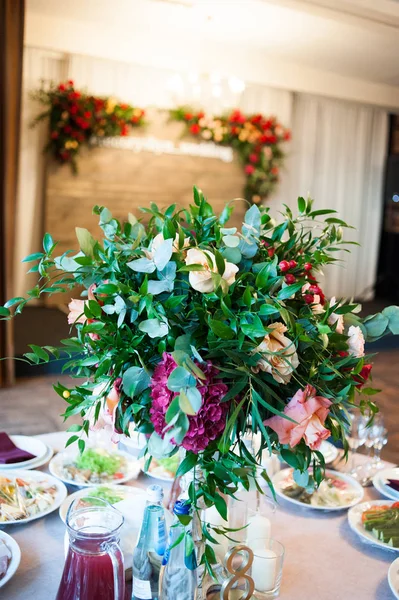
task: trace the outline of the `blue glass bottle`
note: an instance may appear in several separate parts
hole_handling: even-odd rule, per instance
[[[191,508],[190,502],[178,500],[175,504],[173,512],[175,516],[174,522],[170,530],[168,547],[165,553],[163,562],[164,566],[161,581],[161,587],[160,600],[195,600],[197,584],[197,566],[194,543],[191,538],[191,534],[178,518],[179,515],[189,515]],[[177,545],[173,546],[180,538],[182,538]]]
[[[161,487],[157,485],[153,485],[147,488],[147,501],[144,513],[143,520],[138,541],[133,553],[133,575],[132,600],[159,600],[159,580],[162,561],[166,545],[166,531],[164,509],[162,504],[163,496],[163,491]]]

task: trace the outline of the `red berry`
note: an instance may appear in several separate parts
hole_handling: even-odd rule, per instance
[[[311,263],[307,262],[306,262],[304,266],[305,271],[312,271],[310,270],[314,267],[313,266]]]
[[[294,260],[290,260],[289,263],[291,269],[295,269],[293,268],[297,267],[297,262]]]
[[[304,297],[304,299],[307,305],[308,304],[312,304],[314,300],[312,295],[310,294],[306,294]]]
[[[309,292],[310,292],[314,294],[320,295],[322,292],[322,291],[318,285],[311,285],[309,288]]]
[[[296,282],[296,278],[292,273],[291,275],[290,273],[285,276],[285,280],[287,284],[292,284]]]
[[[283,260],[279,263],[279,267],[282,272],[285,272],[289,270],[290,269],[290,265],[288,261],[284,260]]]
[[[267,251],[270,258],[274,258],[273,257],[275,253],[275,249],[273,248],[268,248]]]

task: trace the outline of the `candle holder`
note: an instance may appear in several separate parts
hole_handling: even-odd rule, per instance
[[[249,544],[253,557],[250,575],[254,583],[254,590],[253,597],[259,600],[267,600],[279,597],[284,557],[284,546],[279,542],[270,538],[257,538],[251,540]]]

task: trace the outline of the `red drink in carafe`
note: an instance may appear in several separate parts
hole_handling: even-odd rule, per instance
[[[69,538],[69,549],[57,595],[55,600],[124,600],[125,589],[123,556],[119,544],[119,532],[123,522],[123,516],[104,500],[95,499],[95,505],[89,507],[86,502],[91,499],[86,497],[83,504],[81,499],[76,500],[70,507],[67,517],[67,527]]]

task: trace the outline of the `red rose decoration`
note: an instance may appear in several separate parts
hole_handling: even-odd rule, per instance
[[[368,379],[370,375],[372,369],[372,365],[370,364],[365,364],[362,368],[359,374],[353,377],[355,381],[359,382],[356,386],[357,388],[361,388],[364,386]]]
[[[74,81],[72,80],[68,80],[68,85],[71,87],[75,86],[74,85]]]
[[[245,173],[248,175],[252,175],[254,173],[255,169],[256,168],[252,165],[249,164],[245,166]]]
[[[85,112],[84,113],[84,117],[87,119],[91,118],[92,114],[91,111],[87,111]]]
[[[56,131],[51,132],[51,136],[50,134],[51,139],[55,140],[56,139],[59,137],[59,133]]]
[[[286,131],[283,136],[285,141],[289,141],[291,138],[291,133],[290,131]]]
[[[249,156],[249,158],[250,162],[255,164],[257,163],[259,159],[259,155],[255,153],[251,153]]]
[[[197,135],[200,131],[200,126],[197,124],[192,124],[190,127],[190,132],[195,135]]]
[[[184,113],[184,118],[186,121],[190,121],[193,117],[194,116],[190,113],[186,113],[185,115]]]
[[[62,92],[65,91],[66,88],[64,84],[60,84],[58,87],[58,90]]]
[[[65,125],[63,129],[65,133],[65,134],[69,135],[72,131],[72,127],[69,125]]]
[[[79,109],[77,105],[75,104],[70,107],[69,111],[71,115],[75,115],[77,114]]]

